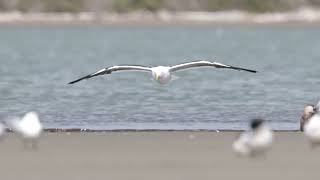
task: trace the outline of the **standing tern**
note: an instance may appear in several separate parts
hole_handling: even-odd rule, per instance
[[[233,144],[233,149],[237,154],[245,156],[252,156],[252,157],[263,154],[270,148],[273,142],[274,137],[273,132],[264,122],[263,120],[257,119],[253,119],[250,125],[251,129],[252,130],[242,133],[240,136]]]

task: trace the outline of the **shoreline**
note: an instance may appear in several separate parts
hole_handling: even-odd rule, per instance
[[[295,11],[266,13],[254,13],[236,10],[212,12],[192,11],[180,12],[160,11],[156,12],[138,11],[127,13],[105,13],[83,12],[75,14],[71,13],[24,13],[17,11],[0,13],[0,25],[3,26],[81,26],[159,26],[229,26],[238,25],[261,26],[269,25],[276,26],[320,26],[320,9],[308,8],[302,8]]]

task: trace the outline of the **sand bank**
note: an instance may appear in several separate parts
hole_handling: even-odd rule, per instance
[[[25,150],[17,137],[11,133],[1,142],[0,165],[0,179],[27,179],[38,180],[75,179],[79,180],[98,179],[129,179],[134,180],[149,179],[162,180],[167,179],[200,180],[225,179],[280,179],[284,180],[303,179],[315,179],[319,176],[320,148],[312,151],[300,132],[276,132],[276,142],[271,152],[264,158],[251,160],[236,157],[231,150],[231,143],[237,135],[237,132],[185,132],[122,132],[92,133],[69,132],[45,133],[41,140],[37,151]]]

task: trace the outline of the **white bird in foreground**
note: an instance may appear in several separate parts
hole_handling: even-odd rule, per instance
[[[11,122],[11,126],[14,132],[15,132],[21,135],[24,141],[24,145],[27,146],[28,144],[26,143],[30,143],[32,148],[36,148],[37,144],[37,139],[41,134],[43,130],[42,124],[41,124],[37,113],[35,112],[29,112],[21,119],[16,119]]]
[[[85,79],[88,79],[96,76],[108,74],[111,74],[112,72],[126,70],[131,70],[142,71],[151,72],[154,80],[161,84],[166,84],[170,82],[171,78],[171,73],[175,72],[175,71],[196,67],[205,67],[223,68],[249,72],[254,73],[258,71],[238,67],[221,64],[221,63],[205,61],[196,61],[194,62],[185,63],[181,64],[172,66],[165,66],[149,67],[137,65],[122,65],[105,68],[94,73],[83,77],[74,81],[73,81],[68,84],[73,84]]]
[[[304,127],[304,133],[311,143],[312,148],[313,147],[320,144],[320,114],[318,110],[305,124]]]
[[[256,119],[251,122],[251,130],[243,133],[240,136],[233,144],[233,150],[238,154],[244,156],[252,156],[252,157],[265,153],[271,146],[273,142],[274,137],[273,132],[264,122],[265,121],[258,119]]]

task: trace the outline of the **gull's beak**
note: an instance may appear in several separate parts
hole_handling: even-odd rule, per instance
[[[160,76],[158,75],[160,74],[156,73],[156,80],[158,81]]]

